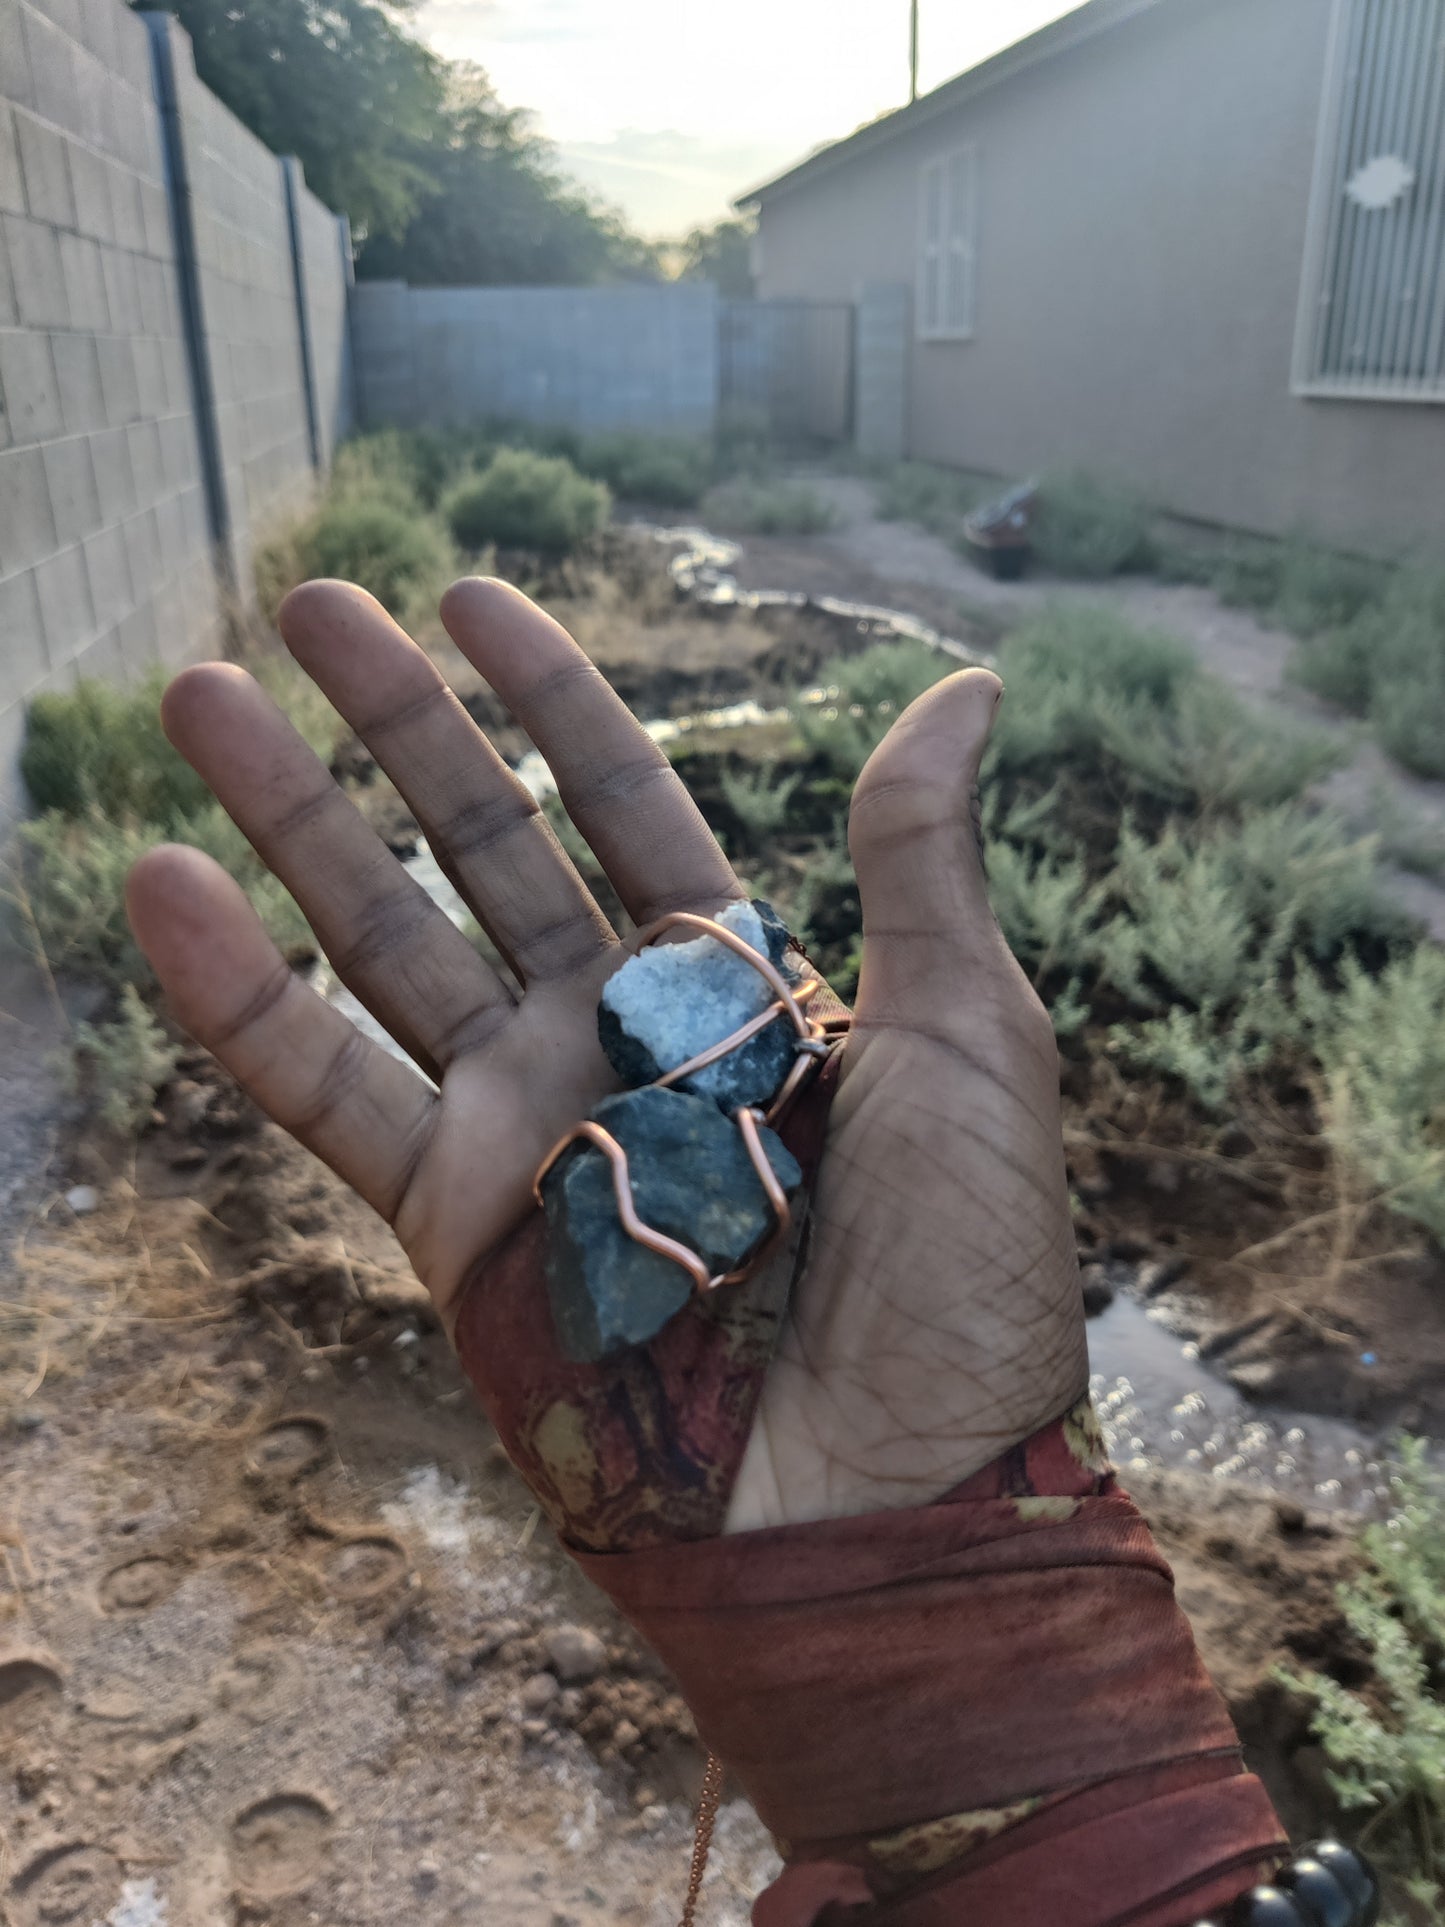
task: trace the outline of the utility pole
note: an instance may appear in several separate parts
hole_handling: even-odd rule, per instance
[[[920,0],[911,0],[910,27],[910,105],[917,101],[918,95],[919,50],[919,22]]]

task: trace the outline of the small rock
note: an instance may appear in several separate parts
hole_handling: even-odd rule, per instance
[[[660,1803],[654,1803],[645,1809],[639,1816],[643,1830],[654,1833],[665,1824],[667,1817],[667,1808]]]
[[[1275,1505],[1275,1516],[1277,1527],[1283,1533],[1290,1535],[1301,1533],[1306,1525],[1306,1514],[1303,1507],[1295,1501],[1281,1499]]]
[[[404,1327],[396,1336],[393,1341],[394,1348],[398,1350],[404,1350],[419,1344],[419,1333],[411,1327]]]
[[[434,1861],[424,1860],[419,1862],[412,1878],[413,1890],[421,1897],[426,1897],[436,1892],[440,1882],[440,1869]]]
[[[641,1739],[641,1732],[631,1720],[623,1719],[616,1724],[613,1733],[613,1742],[619,1751],[624,1750],[639,1743]]]
[[[303,1366],[299,1374],[300,1379],[305,1382],[315,1383],[325,1376],[324,1367],[314,1363]]]
[[[1276,1362],[1269,1359],[1252,1359],[1226,1365],[1226,1376],[1239,1390],[1252,1397],[1267,1398],[1279,1387],[1280,1371]]]
[[[1255,1147],[1251,1135],[1237,1120],[1223,1128],[1216,1139],[1216,1147],[1220,1155],[1233,1158],[1247,1156]]]
[[[547,1656],[558,1677],[569,1683],[585,1683],[595,1679],[604,1670],[606,1663],[606,1649],[598,1635],[589,1629],[572,1624],[551,1628],[544,1638]]]
[[[73,1187],[65,1193],[65,1201],[69,1208],[78,1216],[88,1215],[97,1209],[101,1200],[101,1194],[95,1186],[87,1184],[81,1184]]]
[[[642,1811],[657,1803],[657,1794],[650,1786],[642,1785],[637,1788],[633,1796],[633,1804],[637,1810]]]
[[[1096,1172],[1076,1178],[1074,1188],[1077,1195],[1085,1205],[1096,1205],[1109,1197],[1113,1190],[1112,1181],[1102,1172]]]
[[[520,1696],[522,1706],[530,1713],[539,1712],[548,1707],[560,1694],[557,1679],[551,1673],[539,1673],[528,1679],[523,1685]]]
[[[520,1730],[524,1738],[533,1741],[539,1741],[545,1739],[549,1734],[550,1730],[545,1722],[539,1719],[530,1718],[521,1722]]]
[[[1177,1193],[1182,1183],[1183,1173],[1178,1161],[1160,1158],[1149,1162],[1144,1174],[1146,1183],[1155,1189],[1170,1194]]]
[[[200,1145],[188,1145],[179,1150],[170,1157],[168,1162],[171,1169],[183,1172],[198,1169],[207,1162],[208,1152]]]
[[[1091,1318],[1099,1315],[1111,1306],[1116,1296],[1116,1286],[1101,1263],[1090,1263],[1083,1266],[1080,1273],[1083,1305],[1085,1316]]]
[[[353,1370],[356,1375],[361,1376],[366,1375],[370,1369],[370,1360],[363,1356],[353,1359]]]
[[[45,1421],[42,1413],[30,1407],[25,1407],[13,1414],[11,1425],[16,1432],[23,1434],[32,1434],[41,1429]]]
[[[243,1384],[254,1387],[264,1383],[268,1377],[267,1368],[259,1359],[248,1359],[240,1362],[237,1368],[237,1375]]]

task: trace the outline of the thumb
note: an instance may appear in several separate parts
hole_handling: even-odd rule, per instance
[[[964,973],[972,977],[980,966],[1015,970],[989,906],[973,811],[978,771],[1003,691],[999,678],[987,669],[971,668],[947,677],[911,704],[870,757],[855,786],[849,821],[849,841],[863,913],[864,951],[858,1001],[861,1013],[887,1011],[894,1021],[917,1021],[943,995],[957,996]]]

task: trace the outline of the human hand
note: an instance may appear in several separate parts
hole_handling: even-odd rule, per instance
[[[166,846],[137,864],[128,890],[132,923],[179,1019],[275,1120],[327,1163],[390,1223],[450,1331],[468,1280],[530,1210],[532,1175],[552,1144],[616,1084],[596,1038],[600,986],[627,953],[528,796],[417,646],[359,589],[316,582],[294,592],[279,617],[290,650],[377,758],[524,990],[517,996],[392,856],[278,710],[243,670],[211,663],[181,673],[164,698],[164,727],[302,907],[339,976],[439,1088],[369,1041],[287,969],[236,883],[199,852]],[[989,672],[971,669],[940,683],[899,720],[858,781],[849,831],[865,919],[863,969],[816,1194],[811,1250],[732,1491],[728,1530],[913,1503],[935,1496],[1067,1407],[1083,1390],[1087,1369],[1059,1122],[1055,1047],[1047,1020],[988,912],[969,806],[999,687]],[[565,805],[639,927],[679,908],[710,914],[745,892],[668,762],[568,636],[514,589],[476,579],[456,584],[441,605],[446,628],[547,758]]]

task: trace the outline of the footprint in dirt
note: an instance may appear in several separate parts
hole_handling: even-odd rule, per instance
[[[20,1730],[34,1723],[44,1711],[59,1698],[63,1686],[62,1675],[50,1661],[36,1654],[16,1653],[0,1659],[0,1732]]]
[[[182,1575],[173,1563],[162,1555],[147,1554],[134,1557],[111,1569],[101,1581],[98,1593],[102,1611],[112,1615],[136,1614],[151,1610],[169,1596],[179,1585]]]
[[[342,1540],[328,1548],[322,1562],[327,1587],[338,1599],[364,1601],[376,1598],[401,1583],[410,1568],[406,1549],[397,1541],[385,1535],[373,1534]]]
[[[246,1809],[231,1824],[229,1848],[232,1870],[237,1888],[250,1898],[270,1901],[298,1891],[315,1875],[326,1854],[334,1823],[330,1810],[319,1800],[307,1794],[285,1793],[269,1796]]]
[[[317,1470],[325,1461],[331,1450],[330,1428],[323,1419],[304,1415],[291,1417],[271,1425],[255,1440],[246,1457],[246,1472],[251,1479],[287,1483],[298,1480]]]
[[[115,1856],[105,1849],[87,1842],[73,1842],[52,1848],[35,1859],[16,1876],[11,1889],[16,1904],[15,1927],[67,1927],[71,1923],[83,1923],[83,1927],[104,1920],[114,1906],[122,1886],[123,1872]]]
[[[294,1700],[299,1681],[299,1670],[294,1659],[280,1647],[256,1646],[238,1652],[213,1678],[212,1686],[217,1704],[224,1709],[234,1711],[253,1724],[265,1724]]]

